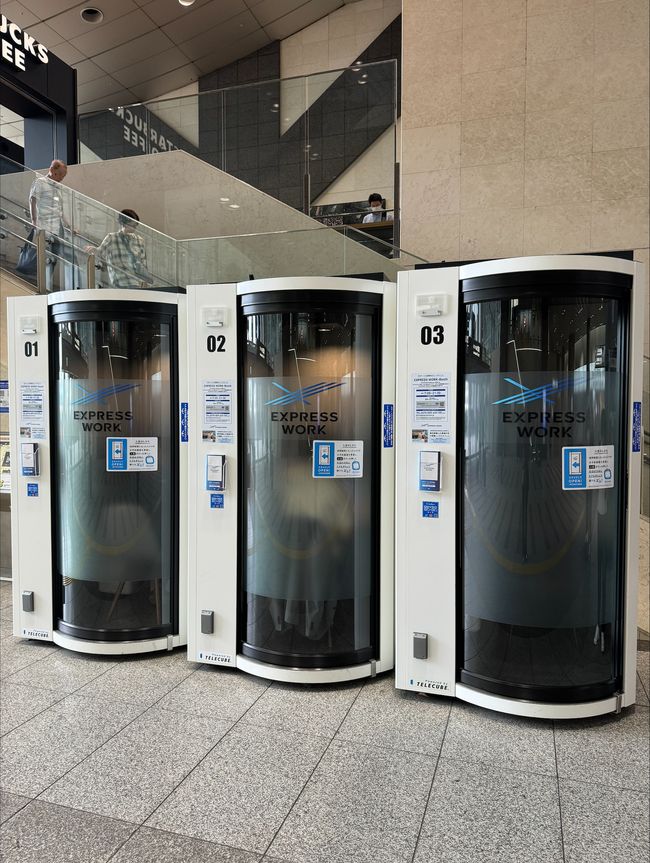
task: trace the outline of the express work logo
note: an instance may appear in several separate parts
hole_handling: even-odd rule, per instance
[[[113,434],[122,432],[121,422],[133,420],[133,413],[129,410],[88,410],[74,409],[73,416],[75,420],[81,420],[83,431],[109,432]],[[95,402],[101,405],[105,405],[108,399],[122,393],[138,388],[140,384],[119,384],[92,391],[85,389],[81,384],[77,384],[82,391],[84,395],[72,402],[72,405],[80,407],[90,405]]]
[[[106,404],[107,399],[120,393],[138,388],[140,384],[121,384],[105,387],[99,390],[93,391],[86,390],[81,384],[77,385],[84,395],[71,403],[74,405],[85,405],[96,401],[101,404]]]
[[[309,405],[308,397],[312,397],[321,393],[343,386],[342,382],[322,382],[315,384],[293,391],[291,391],[273,380],[272,385],[283,391],[284,395],[280,396],[265,403],[268,406],[287,406],[297,402],[301,404]]]
[[[538,400],[553,404],[552,400],[548,398],[549,394],[557,393],[568,388],[573,383],[573,378],[569,377],[533,388],[526,387],[520,382],[516,381],[508,377],[504,377],[505,381],[516,388],[517,392],[497,401],[493,402],[493,405],[528,405]]]

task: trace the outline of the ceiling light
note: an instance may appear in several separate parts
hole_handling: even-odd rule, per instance
[[[240,208],[240,205],[236,204],[230,204],[229,207],[233,209],[237,209]]]
[[[224,202],[224,203],[229,201],[230,200],[229,197],[220,197],[220,202]]]
[[[80,16],[83,21],[90,24],[98,24],[103,21],[104,15],[102,11],[95,7],[85,7],[80,12]]]
[[[188,7],[192,5],[196,1],[194,0],[178,0],[178,1],[181,6]]]

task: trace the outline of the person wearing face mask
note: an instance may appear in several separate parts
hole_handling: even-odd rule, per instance
[[[94,252],[97,260],[107,265],[110,286],[114,288],[141,288],[151,284],[153,280],[147,269],[146,258],[146,251],[144,239],[135,230],[140,220],[138,214],[133,209],[124,209],[118,215],[119,230],[108,234],[96,249],[92,246],[86,246],[85,251],[89,253]]]
[[[386,212],[383,208],[383,201],[382,196],[378,193],[372,193],[369,197],[368,202],[370,211],[363,219],[363,224],[378,222],[384,220],[393,221],[393,212]]]

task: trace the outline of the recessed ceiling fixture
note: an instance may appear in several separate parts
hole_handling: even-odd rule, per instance
[[[188,7],[192,5],[196,1],[194,0],[178,0],[178,1],[181,6]]]
[[[98,24],[102,22],[105,14],[99,9],[95,7],[85,7],[80,12],[80,16],[83,21],[90,24]]]

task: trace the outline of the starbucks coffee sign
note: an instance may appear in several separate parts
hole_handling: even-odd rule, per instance
[[[45,64],[49,62],[48,50],[42,45],[36,41],[35,37],[31,36],[17,25],[9,21],[5,15],[0,15],[1,56],[2,60],[23,71],[26,69],[26,61],[28,57],[38,63]]]

